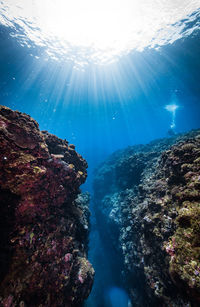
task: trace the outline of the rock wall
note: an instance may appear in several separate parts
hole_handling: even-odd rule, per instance
[[[0,242],[0,305],[5,307],[24,306],[30,307],[35,306],[63,306],[79,306],[89,294],[92,286],[94,271],[87,259],[88,221],[89,214],[88,207],[88,195],[80,195],[79,187],[85,180],[87,176],[86,169],[88,164],[75,150],[74,145],[69,145],[66,140],[62,140],[45,131],[40,132],[37,122],[29,116],[0,105],[0,227],[1,231]]]
[[[123,264],[122,276],[130,295],[133,306],[147,307],[152,306],[200,306],[200,300],[200,175],[200,129],[186,134],[155,141],[147,145],[135,146],[116,152],[98,168],[94,182],[94,197],[97,220],[103,236],[109,238],[111,250],[115,249]]]

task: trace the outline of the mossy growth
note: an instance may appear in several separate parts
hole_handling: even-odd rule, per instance
[[[171,255],[170,264],[170,268],[169,268],[171,276],[175,283],[181,284],[183,288],[186,292],[192,296],[191,299],[197,296],[200,297],[200,203],[196,202],[191,202],[187,201],[183,203],[183,205],[178,212],[178,217],[176,218],[176,222],[177,228],[174,234],[170,239],[166,247],[166,251]],[[174,251],[170,253],[169,250]],[[171,246],[171,249],[168,247]]]

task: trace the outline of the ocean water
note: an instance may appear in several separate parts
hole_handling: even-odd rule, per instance
[[[157,138],[167,137],[171,133],[179,133],[200,127],[200,1],[127,1],[88,1],[84,3],[75,0],[73,6],[65,1],[43,1],[7,0],[0,3],[0,103],[9,107],[29,114],[38,121],[41,130],[46,130],[76,145],[76,150],[89,162],[88,178],[81,190],[92,192],[93,173],[98,164],[114,151],[135,144],[146,143]],[[90,238],[90,259],[96,269],[96,278],[93,290],[85,306],[117,306],[121,307],[130,306],[129,299],[118,278],[117,268],[112,268],[110,262],[100,242],[98,231],[95,227],[94,217],[92,217],[92,230]]]

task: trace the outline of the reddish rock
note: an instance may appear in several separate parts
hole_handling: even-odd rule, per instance
[[[87,234],[80,236],[81,229],[85,229],[83,224],[85,211],[81,206],[80,201],[78,206],[75,200],[79,193],[79,187],[85,180],[87,176],[86,169],[88,164],[75,150],[73,146],[68,146],[68,142],[46,132],[40,132],[37,122],[28,115],[0,106],[0,201],[1,237],[0,241],[1,255],[0,263],[1,273],[0,301],[2,306],[78,306],[89,294],[92,286],[94,271],[86,258],[87,244]],[[80,281],[80,271],[84,271],[84,278]]]

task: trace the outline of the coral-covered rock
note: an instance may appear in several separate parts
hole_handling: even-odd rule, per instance
[[[79,173],[81,183],[84,183],[86,179],[87,175],[86,171],[85,171],[87,167],[88,166],[86,161],[82,158],[80,154],[79,154],[75,151],[75,147],[73,144],[69,144],[69,146],[66,140],[59,139],[54,135],[51,134],[46,131],[42,131],[45,141],[48,146],[48,149],[51,155],[55,158],[60,158],[64,161],[70,165],[70,167],[75,169],[75,171]]]
[[[0,262],[1,274],[0,301],[2,306],[78,306],[89,294],[92,286],[94,271],[87,259],[88,212],[87,196],[79,196],[79,187],[85,180],[87,175],[86,171],[87,163],[75,150],[73,146],[51,134],[39,131],[38,124],[29,116],[2,106],[0,110],[0,220],[1,235],[0,242],[1,255]],[[81,197],[85,199],[82,203]]]
[[[159,140],[143,146],[134,146],[114,154],[106,162],[100,166],[94,183],[96,216],[104,236],[109,235],[113,246],[117,247],[124,265],[123,269],[127,288],[134,306],[171,306],[175,307],[184,306],[199,306],[200,302],[200,178],[200,131],[196,130],[183,135],[178,135],[168,139]],[[111,185],[104,185],[103,179],[110,171]]]

